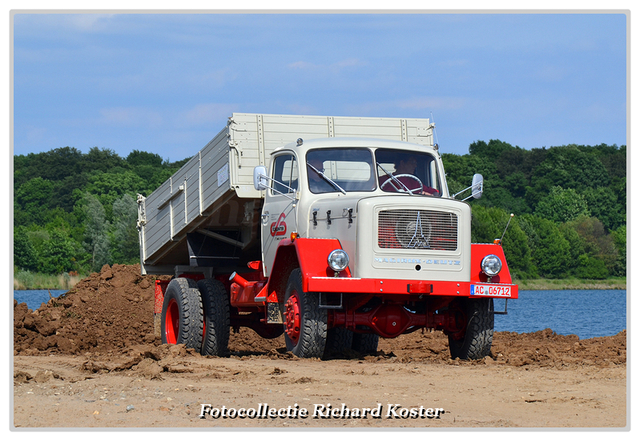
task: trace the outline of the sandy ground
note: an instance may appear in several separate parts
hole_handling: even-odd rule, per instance
[[[529,334],[495,333],[491,357],[475,361],[450,360],[447,339],[441,332],[417,332],[388,340],[381,339],[376,355],[365,356],[355,353],[324,361],[298,359],[285,352],[283,339],[265,340],[246,328],[232,334],[230,344],[231,355],[225,358],[203,357],[181,346],[163,346],[153,334],[153,280],[140,276],[138,267],[113,266],[91,276],[64,297],[52,300],[34,312],[22,305],[14,304],[14,332],[12,426],[18,431],[31,428],[288,428],[488,428],[625,428],[628,423],[627,394],[627,334],[584,340],[574,336],[559,336],[550,329]]]
[[[400,363],[395,360],[286,360],[264,356],[235,357],[220,359],[193,356],[174,360],[167,370],[153,378],[153,372],[142,369],[95,373],[86,370],[87,359],[81,356],[17,356],[14,361],[15,369],[32,377],[27,382],[16,381],[14,388],[14,424],[16,428],[41,427],[151,427],[217,428],[222,427],[260,428],[305,427],[416,427],[420,428],[513,427],[622,427],[626,426],[626,366],[601,367],[585,366],[568,369],[519,367],[491,364],[435,365],[423,362]],[[241,409],[259,409],[261,404],[277,410],[284,408],[307,409],[306,419],[290,411],[289,417],[261,418],[236,414]],[[358,418],[353,409],[376,408],[382,404],[380,418]],[[350,418],[340,418],[343,404],[352,411]],[[225,417],[219,416],[223,408],[236,410]],[[333,416],[326,414],[330,404],[336,410]],[[402,408],[416,409],[416,418]],[[203,404],[208,411],[201,419]]]

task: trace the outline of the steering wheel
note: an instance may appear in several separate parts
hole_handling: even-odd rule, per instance
[[[395,181],[397,179],[402,177],[406,177],[411,179],[415,181],[419,184],[419,187],[411,189],[409,187],[408,192],[412,194],[417,194],[414,192],[422,192],[424,187],[420,179],[415,176],[411,174],[400,174],[393,177],[388,178],[380,187],[382,190],[388,184]],[[391,185],[396,191],[406,193],[407,191],[401,185],[399,189],[395,186],[399,184]]]

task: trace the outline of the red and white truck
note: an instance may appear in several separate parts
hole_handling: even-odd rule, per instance
[[[433,124],[427,119],[366,118],[248,114],[233,113],[226,127],[185,165],[149,196],[137,198],[142,274],[172,275],[171,281],[156,281],[156,326],[166,344],[184,344],[206,355],[226,355],[231,328],[248,327],[266,339],[284,335],[287,349],[298,357],[326,357],[341,351],[375,352],[379,337],[391,338],[423,328],[441,330],[448,336],[452,358],[477,359],[490,354],[494,324],[493,298],[517,299],[518,287],[512,282],[500,241],[490,244],[471,244],[471,210],[469,204],[450,195],[437,145],[433,141]],[[482,194],[482,177],[477,174],[464,195],[474,199]]]

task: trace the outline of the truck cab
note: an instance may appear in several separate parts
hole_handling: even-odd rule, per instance
[[[257,166],[253,175],[256,188],[266,192],[262,213],[262,234],[263,272],[271,284],[290,287],[299,281],[283,279],[294,273],[300,278],[293,303],[287,296],[272,296],[271,300],[282,304],[283,322],[287,332],[287,317],[300,317],[301,303],[310,303],[327,313],[326,328],[329,332],[330,347],[332,334],[357,333],[372,333],[376,336],[393,337],[426,326],[440,328],[450,333],[452,345],[463,346],[469,302],[465,299],[478,294],[476,285],[481,284],[481,295],[492,286],[506,298],[517,298],[517,287],[512,285],[502,250],[498,244],[471,245],[471,210],[468,203],[454,198],[449,194],[441,159],[436,148],[403,142],[361,138],[299,140],[273,151],[269,170]],[[481,347],[459,351],[464,357],[486,355],[490,344],[488,336]],[[493,332],[493,309],[488,297],[479,301],[486,321],[490,319]],[[504,266],[497,274],[484,270],[482,260],[491,255],[483,264],[488,268],[490,264]],[[301,333],[291,331],[290,349],[295,349]],[[478,181],[470,188],[474,197],[480,197],[482,183]],[[300,299],[307,292],[314,293],[313,298]]]

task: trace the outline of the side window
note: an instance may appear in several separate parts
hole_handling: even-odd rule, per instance
[[[283,154],[275,158],[273,164],[272,178],[274,179],[273,186],[274,190],[271,190],[271,195],[292,193],[296,191],[298,187],[298,165],[295,156],[291,154]]]

